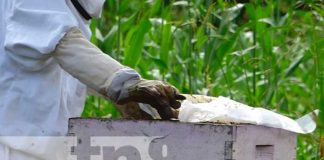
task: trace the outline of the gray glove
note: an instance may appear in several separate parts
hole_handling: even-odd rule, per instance
[[[175,113],[172,109],[178,109],[181,105],[180,100],[184,100],[185,98],[184,96],[179,94],[178,90],[174,87],[167,83],[162,81],[141,79],[137,72],[131,69],[122,69],[116,73],[115,77],[108,88],[108,97],[113,101],[118,104],[125,104],[131,102],[137,102],[149,104],[157,110],[160,115],[162,119],[166,119],[177,118]]]

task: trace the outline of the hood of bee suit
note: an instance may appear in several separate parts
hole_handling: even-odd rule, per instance
[[[65,34],[69,30],[74,27],[78,27],[86,38],[89,39],[91,35],[91,32],[89,28],[89,21],[85,20],[78,12],[70,0],[27,0],[6,0],[6,8],[2,12],[5,19],[5,23],[1,23],[7,25],[0,28],[0,29],[4,28],[3,35],[3,43],[8,56],[18,64],[20,64],[29,70],[37,70],[43,68],[48,62],[46,60],[55,48],[60,40]]]
[[[102,10],[105,0],[71,0],[74,5],[80,14],[87,20],[91,19],[92,18],[99,18],[101,15]]]

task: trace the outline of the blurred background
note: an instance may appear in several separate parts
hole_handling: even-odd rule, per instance
[[[324,5],[323,0],[289,0],[285,1],[275,0],[182,0],[106,0],[102,18],[93,20],[91,24],[92,36],[91,41],[103,51],[127,66],[135,68],[144,78],[164,80],[174,85],[183,93],[192,94],[202,94],[212,96],[226,96],[251,106],[262,107],[282,114],[292,118],[297,118],[320,107],[324,111],[324,39],[323,27]],[[324,122],[324,116],[318,119],[318,129],[312,134],[298,136],[297,159],[320,159],[320,141],[323,125],[319,122]],[[84,117],[99,117],[120,118],[120,114],[111,103],[99,97],[88,96],[83,114]]]

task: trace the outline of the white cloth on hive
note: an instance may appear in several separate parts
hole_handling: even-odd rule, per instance
[[[319,111],[317,110],[300,118],[297,121],[274,112],[263,108],[254,108],[249,106],[232,100],[228,98],[222,97],[218,97],[210,102],[206,103],[197,103],[195,104],[187,100],[182,103],[179,114],[179,120],[183,122],[191,122],[195,123],[200,122],[205,122],[228,123],[245,123],[265,126],[284,129],[293,132],[300,133],[304,134],[313,132],[316,128],[316,124],[312,117],[314,114],[318,114]]]

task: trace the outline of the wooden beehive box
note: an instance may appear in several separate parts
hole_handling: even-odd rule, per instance
[[[88,160],[92,159],[99,160],[192,160],[294,160],[296,152],[296,134],[291,132],[279,129],[252,125],[234,125],[212,124],[205,123],[199,124],[183,123],[172,121],[144,121],[122,120],[100,119],[90,119],[72,118],[69,123],[69,135],[73,136],[77,136],[77,145],[73,149],[72,154],[76,155],[78,160]]]

